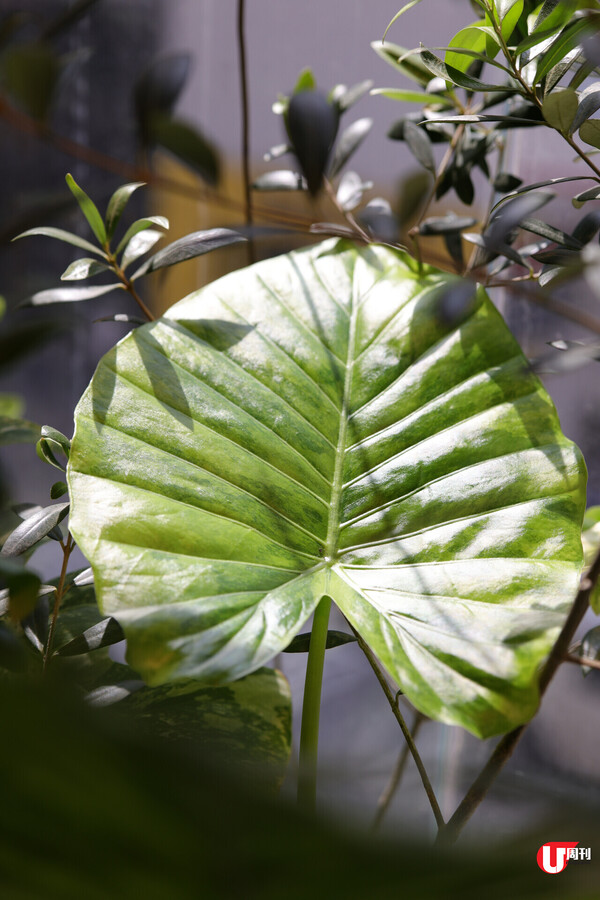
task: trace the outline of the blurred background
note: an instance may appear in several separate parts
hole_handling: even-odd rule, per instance
[[[101,355],[127,332],[127,324],[98,320],[119,313],[136,314],[135,304],[123,291],[85,303],[29,309],[16,308],[31,293],[58,285],[60,274],[78,254],[73,248],[38,237],[11,243],[16,233],[41,224],[78,230],[82,225],[63,178],[69,171],[102,209],[117,185],[135,180],[149,183],[131,202],[132,214],[163,214],[171,220],[170,241],[194,230],[243,223],[241,92],[236,3],[232,0],[95,0],[84,2],[58,0],[3,1],[0,18],[0,289],[8,307],[0,329],[28,338],[0,359],[0,391],[20,395],[27,419],[72,433],[73,410]],[[282,164],[263,158],[269,149],[285,140],[282,121],[271,109],[279,94],[290,94],[301,70],[310,66],[321,89],[372,80],[375,87],[401,87],[402,78],[371,49],[398,8],[395,0],[304,0],[300,3],[247,0],[245,17],[249,116],[249,162],[252,179]],[[577,666],[563,666],[544,702],[544,708],[470,828],[473,839],[515,833],[570,805],[593,812],[600,808],[600,766],[597,755],[599,676],[583,679]],[[328,651],[324,679],[322,758],[322,808],[329,814],[367,824],[401,750],[401,737],[381,691],[355,644]],[[408,106],[366,94],[348,114],[348,121],[368,116],[374,125],[353,159],[352,168],[374,184],[372,194],[388,198],[404,232],[411,226],[409,198],[424,177],[403,143],[385,137]],[[600,460],[596,448],[599,416],[598,362],[545,380],[567,435],[580,445],[589,466],[589,504],[600,502]],[[491,747],[458,729],[427,723],[418,739],[446,816],[450,814]],[[331,221],[333,213],[324,197],[313,202],[295,193],[254,193],[255,221],[279,229],[256,239],[256,254],[266,256],[315,240],[307,231],[309,221]],[[406,47],[445,45],[452,33],[475,17],[468,0],[427,0],[398,21],[388,37]],[[590,338],[590,331],[515,296],[499,293],[493,297],[530,358],[542,356],[549,340]],[[187,262],[150,282],[145,299],[158,314],[206,282],[247,263],[246,250],[236,248]],[[507,167],[527,183],[579,171],[558,137],[550,143],[545,129],[530,129],[510,137]],[[2,489],[5,502],[47,503],[52,474],[28,444],[2,449]],[[383,827],[392,833],[401,828],[433,834],[433,819],[411,764]],[[439,211],[484,217],[490,190],[481,178],[472,207],[466,207],[450,192],[436,205]],[[297,729],[306,656],[284,654],[276,661],[291,681]],[[559,189],[546,218],[566,231],[577,215]],[[61,560],[53,547],[43,546],[32,563],[46,580],[57,573]],[[591,298],[563,296],[600,322]],[[149,112],[156,106],[167,117],[156,129]],[[292,791],[293,769],[284,790]],[[573,837],[557,833],[547,840]]]

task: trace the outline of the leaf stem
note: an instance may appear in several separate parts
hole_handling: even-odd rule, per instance
[[[46,671],[51,656],[55,630],[59,611],[63,596],[65,592],[64,588],[69,558],[74,547],[74,542],[69,532],[68,534],[65,543],[61,542],[61,546],[63,550],[63,560],[58,584],[55,593],[55,599],[49,631],[43,658],[43,671]]]
[[[242,112],[242,178],[244,199],[245,221],[249,227],[253,221],[252,201],[249,162],[249,107],[246,53],[245,20],[245,0],[238,0],[237,19],[237,29],[241,92]],[[248,254],[250,263],[255,262],[254,244],[251,236],[249,236],[248,245]]]
[[[404,736],[409,750],[415,762],[434,815],[439,831],[445,827],[445,823],[433,788],[411,733],[400,711],[398,703],[373,653],[357,631],[351,626],[360,647],[365,655],[381,686]]]
[[[528,724],[525,723],[502,737],[488,761],[471,786],[445,827],[438,835],[439,842],[446,844],[455,843],[463,829],[484,798],[495,779],[512,754]],[[567,654],[577,628],[581,622],[588,608],[591,594],[600,576],[600,550],[599,550],[588,573],[583,579],[570,612],[559,636],[553,647],[540,675],[539,684],[540,697],[542,697],[554,675]]]
[[[332,599],[324,595],[315,610],[309,648],[303,703],[300,744],[298,786],[298,804],[309,811],[314,811],[316,806],[317,770],[318,746],[321,692],[328,626]]]
[[[408,759],[410,752],[410,747],[406,742],[399,756],[391,776],[378,801],[377,807],[372,826],[373,832],[378,830],[388,810],[392,800],[400,784]],[[426,718],[420,713],[416,711],[411,731],[411,736],[414,743],[421,727]]]

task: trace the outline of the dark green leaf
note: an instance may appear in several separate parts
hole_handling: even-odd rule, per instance
[[[61,70],[61,64],[54,50],[49,46],[41,42],[28,44],[15,44],[4,51],[0,57],[0,83],[23,110],[37,120],[45,120],[49,114]]]
[[[546,265],[559,266],[566,266],[571,264],[579,259],[579,252],[574,250],[554,248],[530,254],[533,259]]]
[[[131,196],[138,188],[142,187],[146,183],[140,182],[124,184],[114,192],[109,201],[105,217],[105,225],[108,238],[111,239],[119,222],[123,212]]]
[[[57,656],[71,656],[78,655],[112,645],[124,639],[124,634],[118,622],[112,618],[107,618],[90,627],[56,650]]]
[[[107,235],[103,220],[96,206],[86,193],[77,184],[71,174],[66,174],[66,181],[69,188],[73,194],[98,241],[103,248],[107,240]]]
[[[565,135],[571,133],[575,117],[578,111],[578,95],[573,89],[569,88],[558,89],[547,95],[542,106],[542,110],[544,117],[548,123]]]
[[[597,234],[600,229],[600,210],[595,210],[582,218],[572,232],[572,237],[583,245],[587,244]]]
[[[82,258],[72,262],[61,276],[61,280],[82,280],[111,270],[111,267],[107,263],[89,258]]]
[[[13,240],[17,240],[27,236],[44,236],[56,239],[85,250],[100,256],[106,258],[106,254],[98,247],[72,233],[53,227],[37,227],[28,230],[16,236]]]
[[[58,303],[77,302],[92,299],[117,289],[123,289],[123,285],[119,283],[115,284],[85,287],[74,287],[54,288],[39,292],[21,302],[20,306],[37,306]]]
[[[505,193],[514,192],[522,183],[522,179],[516,176],[506,172],[499,172],[494,179],[493,184],[495,190],[500,193]]]
[[[600,198],[600,185],[596,185],[595,187],[575,195],[572,201],[573,205],[577,208],[580,208],[586,201],[593,200]]]
[[[571,133],[576,132],[586,120],[588,120],[593,113],[600,109],[600,82],[597,81],[584,90],[579,96],[578,107],[571,126]]]
[[[327,170],[329,158],[337,132],[339,114],[337,108],[328,102],[327,98],[318,91],[304,91],[296,94],[291,98],[286,117],[286,125],[292,146],[306,180],[309,192],[314,195],[320,190],[323,177]]]
[[[149,126],[149,138],[151,143],[160,145],[196,172],[206,182],[210,185],[216,185],[219,179],[219,160],[216,150],[198,129],[183,121],[165,116],[153,116]]]
[[[0,446],[19,443],[36,443],[40,435],[40,426],[30,421],[18,418],[14,418],[0,414]]]
[[[168,316],[134,331],[103,359],[78,407],[68,476],[73,505],[71,531],[93,567],[99,606],[119,621],[127,636],[129,664],[153,684],[177,679],[232,680],[263,665],[292,642],[323,595],[331,596],[411,701],[426,714],[486,736],[510,729],[536,712],[538,670],[566,616],[565,597],[574,596],[579,581],[585,472],[580,454],[561,433],[553,406],[485,292],[470,285],[471,301],[444,303],[448,290],[463,281],[382,246],[329,241],[231,274],[171,307]]]
[[[529,184],[514,190],[498,201],[492,209],[492,213],[502,204],[514,197],[520,196],[531,191],[536,191],[540,188],[556,184],[582,180],[593,180],[595,176],[565,176]],[[553,195],[545,195],[550,197]]]
[[[466,205],[471,205],[474,199],[474,186],[469,173],[465,167],[456,165],[452,169],[452,184],[460,201]]]
[[[254,190],[265,191],[292,191],[307,190],[306,180],[298,173],[288,170],[275,170],[264,174],[260,176],[253,182],[252,187]]]
[[[120,242],[116,251],[117,254],[121,253],[129,243],[134,236],[141,232],[154,226],[158,226],[167,230],[169,229],[169,220],[162,216],[149,216],[135,221],[127,230]]]
[[[536,218],[524,217],[519,224],[522,229],[545,238],[571,250],[580,250],[582,246],[581,242],[561,230],[542,221]]]
[[[192,59],[189,53],[177,53],[154,60],[150,66],[137,81],[134,94],[135,107],[142,138],[147,139],[148,121],[158,114],[169,116],[188,78]]]
[[[422,48],[419,52],[423,62],[432,74],[443,78],[447,81],[473,92],[481,92],[485,91],[502,92],[506,91],[506,85],[500,85],[483,82],[446,64],[430,50]],[[516,91],[520,93],[519,89],[515,88]]]
[[[52,486],[50,491],[50,495],[51,499],[58,499],[62,496],[68,492],[68,487],[66,483],[62,481],[56,481]]]
[[[569,26],[565,30],[552,46],[540,59],[538,63],[534,84],[538,84],[554,67],[559,65],[563,62],[570,52],[579,46],[584,38],[594,33],[596,29],[586,17],[576,20]]]
[[[362,143],[372,128],[373,121],[369,118],[364,118],[356,121],[343,131],[336,143],[330,168],[330,176],[335,177],[340,171],[359,147]]]
[[[334,630],[327,631],[326,649],[330,649],[350,643],[356,642],[357,638],[352,634]],[[306,653],[309,651],[311,636],[311,631],[306,633],[298,634],[283,651],[287,653]]]
[[[232,230],[223,228],[215,228],[210,230],[194,232],[168,245],[145,262],[133,275],[132,280],[152,271],[170,266],[189,259],[197,257],[220,248],[247,240],[244,236]]]
[[[443,217],[429,217],[422,222],[419,227],[419,233],[423,235],[440,235],[459,232],[465,228],[473,226],[477,220],[470,217],[460,217],[451,214]]]
[[[69,511],[69,503],[61,503],[44,508],[25,519],[7,538],[2,548],[1,555],[7,557],[19,556],[49,534],[66,516]]]
[[[509,234],[520,225],[523,219],[552,200],[554,195],[547,192],[535,192],[531,191],[509,200],[493,213],[485,232],[485,236],[491,246],[507,242]]]
[[[413,155],[422,166],[433,174],[435,174],[435,161],[430,139],[425,131],[410,120],[406,120],[404,127],[404,140],[411,151]]]

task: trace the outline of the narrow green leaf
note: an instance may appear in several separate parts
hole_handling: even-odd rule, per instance
[[[406,12],[418,4],[422,0],[409,0],[393,17],[388,24],[386,28],[383,36],[381,42],[383,44],[385,40],[387,34],[392,25]]]
[[[448,66],[431,51],[426,48],[423,48],[419,51],[423,62],[432,73],[437,76],[443,78],[447,81],[473,92],[483,92],[487,91],[498,92],[506,92],[506,85],[500,85],[483,82],[458,70],[451,66]],[[517,90],[518,93],[522,92]]]
[[[82,258],[72,262],[61,276],[61,280],[65,281],[76,280],[82,280],[93,276],[97,274],[105,273],[111,271],[111,267],[107,263],[89,258]]]
[[[51,531],[65,518],[69,511],[69,502],[50,506],[42,509],[27,518],[7,537],[0,554],[5,557],[12,557],[19,556],[39,542],[42,538],[48,536]]]
[[[54,288],[39,292],[31,296],[20,304],[24,306],[37,306],[58,303],[77,302],[95,298],[117,289],[123,289],[123,285],[119,283],[115,284],[85,287],[74,287]]]
[[[94,234],[103,248],[107,241],[107,235],[103,220],[96,206],[86,193],[77,184],[71,175],[67,173],[66,178],[67,184],[77,201]]]
[[[324,595],[332,598],[416,707],[438,720],[460,724],[481,736],[503,732],[528,719],[538,709],[538,670],[562,625],[579,580],[585,477],[581,456],[561,432],[552,403],[485,293],[459,278],[417,263],[404,253],[379,246],[329,241],[231,274],[171,307],[167,316],[125,337],[102,361],[78,408],[68,476],[73,512],[70,527],[94,570],[99,606],[122,625],[127,638],[129,664],[154,685],[185,678],[225,682],[257,669],[290,644]]]
[[[27,230],[13,238],[14,241],[27,236],[44,236],[56,239],[85,250],[100,256],[106,258],[106,254],[98,247],[72,233],[53,227],[38,227]]]
[[[363,118],[354,122],[346,129],[341,134],[336,143],[330,167],[330,176],[335,177],[340,171],[364,141],[371,129],[373,124],[373,120],[369,118]]]
[[[122,185],[114,192],[109,201],[105,217],[105,225],[108,238],[110,240],[114,234],[116,228],[124,210],[131,196],[138,188],[142,187],[146,184],[139,182]]]
[[[572,199],[573,206],[576,208],[580,208],[584,203],[590,200],[594,200],[600,198],[600,185],[596,185],[596,186],[578,194]]]
[[[421,105],[444,106],[454,106],[453,102],[448,98],[436,94],[391,88],[378,88],[370,91],[371,95],[381,95],[397,101],[406,102],[417,103]]]
[[[562,90],[558,89],[546,96],[542,106],[542,110],[544,117],[549,124],[565,135],[570,133],[572,124],[578,111],[578,95],[572,88],[566,88]]]
[[[216,228],[210,230],[194,232],[166,246],[144,263],[132,276],[132,280],[155,270],[173,265],[183,261],[203,255],[214,250],[240,242],[247,241],[245,237],[239,233],[226,228]]]
[[[50,495],[51,499],[58,499],[63,496],[68,492],[68,487],[66,483],[62,481],[56,481],[52,486],[50,491]]]
[[[106,618],[81,633],[55,651],[57,656],[74,656],[83,654],[118,643],[124,639],[124,633],[116,620],[112,618]]]
[[[118,245],[116,252],[118,254],[122,252],[129,243],[133,237],[143,230],[156,226],[169,230],[169,220],[162,216],[149,216],[135,221],[128,229]]]
[[[580,250],[583,244],[561,230],[538,219],[529,217],[524,217],[519,224],[522,229],[548,239],[568,249]]]
[[[149,251],[158,241],[164,237],[163,232],[158,231],[151,229],[146,229],[135,234],[130,240],[124,249],[121,261],[121,266],[124,270],[134,261]]]
[[[471,227],[476,224],[476,219],[468,217],[459,217],[455,215],[449,215],[442,217],[431,217],[424,220],[419,227],[419,234],[433,236],[459,232],[467,227]]]
[[[552,45],[549,51],[542,56],[538,63],[534,84],[538,84],[554,67],[560,64],[566,58],[568,54],[580,45],[582,40],[597,30],[586,17],[573,22]]]
[[[600,82],[596,81],[585,89],[579,96],[578,101],[578,107],[571,126],[571,133],[576,132],[587,119],[600,108]]]
[[[17,443],[35,443],[39,439],[40,433],[40,426],[27,420],[12,417],[0,414],[0,446],[4,446]]]
[[[414,156],[421,165],[433,174],[435,174],[435,162],[431,142],[426,132],[421,128],[411,121],[407,120],[404,127],[404,140]]]
[[[495,204],[491,211],[493,213],[500,205],[514,197],[533,191],[536,191],[540,188],[556,184],[582,180],[595,180],[593,176],[566,176],[553,179],[549,179],[519,187],[502,198]]]

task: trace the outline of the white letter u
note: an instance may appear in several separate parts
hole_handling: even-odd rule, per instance
[[[557,847],[556,850],[556,865],[552,865],[550,862],[550,846],[544,846],[542,856],[544,872],[545,871],[552,874],[557,874],[563,870],[565,862],[566,849]]]

